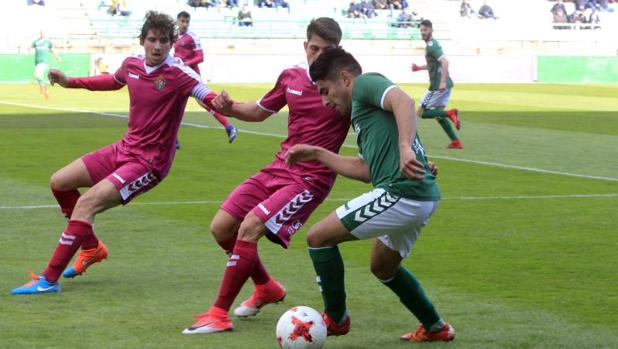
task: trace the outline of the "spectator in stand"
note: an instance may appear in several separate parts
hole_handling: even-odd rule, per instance
[[[609,2],[609,0],[596,0],[596,3],[599,8],[599,11],[614,12],[614,8],[610,7]]]
[[[377,14],[373,5],[370,1],[366,0],[362,0],[360,4],[361,11],[364,16],[368,18],[372,18],[378,15]]]
[[[470,0],[462,0],[462,2],[460,6],[460,16],[463,17],[468,18],[472,18],[472,15],[476,13],[475,12],[472,7],[469,1]]]
[[[480,18],[483,19],[489,19],[489,18],[493,19],[497,19],[497,18],[494,13],[492,8],[486,3],[488,2],[484,2],[484,5],[481,6],[478,12]]]
[[[240,10],[238,14],[238,25],[242,27],[252,27],[253,25],[252,16],[250,11],[246,5],[243,5]]]
[[[402,28],[412,27],[413,15],[409,13],[407,8],[403,8],[400,13],[397,20],[397,27]]]
[[[399,10],[409,7],[407,0],[388,0],[389,7],[392,9]]]
[[[374,0],[373,3],[374,8],[377,10],[384,10],[389,8],[388,5],[388,1],[386,0]]]
[[[553,23],[567,23],[568,21],[568,17],[565,5],[563,4],[562,0],[557,0],[557,2],[552,6],[551,10],[550,10],[553,16]]]
[[[238,0],[226,0],[226,7],[232,8],[239,7]]]
[[[284,8],[288,8],[289,10],[289,3],[284,0],[274,0],[275,8],[280,8],[278,7]]]
[[[349,5],[349,7],[347,11],[347,17],[350,18],[362,18],[362,10],[361,5],[356,1],[358,0],[352,0]]]
[[[264,7],[269,8],[275,8],[276,6],[274,0],[263,0],[259,2],[259,7],[262,8]]]
[[[29,6],[34,5],[45,6],[45,1],[43,0],[28,0],[27,5]]]

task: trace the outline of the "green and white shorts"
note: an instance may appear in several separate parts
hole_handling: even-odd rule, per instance
[[[379,187],[354,199],[336,209],[337,216],[349,232],[359,239],[378,238],[384,245],[400,254],[402,258],[406,258],[409,254],[423,227],[427,224],[430,217],[437,207],[440,201],[420,201],[394,196]]]
[[[444,90],[426,90],[425,94],[421,100],[421,107],[426,110],[429,109],[446,108],[449,102],[451,94],[452,88],[447,88]]]

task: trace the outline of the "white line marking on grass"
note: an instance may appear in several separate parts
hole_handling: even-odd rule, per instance
[[[618,197],[618,193],[608,193],[606,194],[575,194],[553,195],[532,195],[510,196],[457,196],[444,198],[441,200],[456,201],[470,201],[493,200],[533,200],[556,199],[591,198],[611,198]],[[193,200],[195,201],[139,202],[131,203],[130,206],[164,206],[169,205],[173,206],[178,205],[206,205],[221,204],[224,200]],[[0,206],[0,210],[7,210],[11,209],[20,210],[39,209],[58,208],[58,205],[33,205],[11,206]],[[352,199],[348,198],[327,198],[326,201],[333,202],[346,202]]]
[[[580,178],[618,182],[618,178],[588,175],[551,170],[505,164],[478,160],[464,159],[454,157],[434,155],[429,157],[440,159],[497,167],[545,174],[558,175]],[[2,104],[39,109],[43,109],[83,113],[122,118],[128,118],[128,115],[93,111],[78,109],[47,106],[34,105],[23,103],[19,103],[4,101],[0,101],[0,104]],[[240,129],[241,133],[281,138],[285,138],[285,135],[272,133]],[[182,122],[181,125],[191,127],[206,129],[222,129],[222,127],[216,127],[188,122]],[[343,144],[343,148],[356,148],[356,146]]]

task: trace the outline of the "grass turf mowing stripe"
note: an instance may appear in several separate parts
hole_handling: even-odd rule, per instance
[[[547,174],[567,176],[588,179],[608,181],[614,181],[618,182],[618,178],[612,177],[597,176],[544,169],[506,164],[478,160],[458,158],[454,157],[434,155],[432,158],[471,163],[481,165],[498,167]],[[31,105],[32,104],[19,103],[4,101],[0,101],[1,104],[33,108],[83,113],[122,118],[127,118],[127,115],[111,113],[91,111],[78,109]],[[243,129],[240,129],[240,132],[262,136],[285,138],[285,135],[265,132],[261,132]],[[217,128],[224,129],[221,127],[214,127],[206,125],[194,123],[182,122],[181,125],[198,128],[210,129]],[[343,144],[343,147],[350,148],[356,148],[356,146]]]

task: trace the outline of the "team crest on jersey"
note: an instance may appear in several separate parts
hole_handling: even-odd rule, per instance
[[[164,77],[162,75],[158,77],[155,80],[154,85],[155,83],[155,88],[160,91],[161,90],[165,87],[167,83]]]

